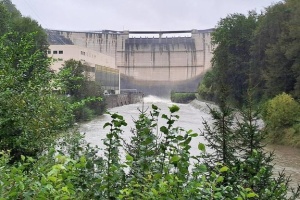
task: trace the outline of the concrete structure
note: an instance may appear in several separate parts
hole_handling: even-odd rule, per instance
[[[164,38],[162,34],[173,33],[176,31],[164,32],[134,32],[134,34],[139,34],[143,33],[152,34],[158,34],[158,37],[150,38],[130,38],[129,36],[130,32],[123,32],[118,39],[116,57],[116,64],[121,73],[139,80],[156,81],[179,81],[188,80],[194,77],[196,77],[202,74],[211,67],[210,61],[212,56],[211,49],[211,30],[202,31],[194,30],[191,33],[191,37],[180,37]]]
[[[206,72],[211,66],[212,52],[213,48],[211,44],[211,34],[213,29],[205,30],[173,31],[111,31],[107,30],[90,32],[78,32],[51,30],[47,30],[49,41],[53,52],[54,48],[58,51],[64,47],[71,48],[70,46],[78,46],[76,52],[80,59],[103,66],[119,69],[122,76],[129,77],[125,80],[130,80],[148,82],[152,84],[164,84],[168,83],[175,84],[184,81],[194,80],[192,88],[195,89],[195,83],[199,82],[198,78]],[[187,37],[165,37],[166,34],[179,34],[181,33],[191,34]],[[152,38],[142,38],[138,36],[142,34],[152,35]],[[81,51],[88,52],[89,56],[80,54]]]
[[[61,68],[65,60],[74,59],[86,64],[94,68],[95,68],[96,65],[101,65],[113,68],[115,68],[115,60],[114,58],[90,49],[75,45],[49,45],[48,56],[54,59],[51,67],[56,73]]]
[[[79,61],[86,65],[90,67],[89,69],[85,71],[85,75],[88,79],[92,81],[96,81],[100,82],[104,90],[113,90],[116,94],[120,93],[119,78],[119,70],[115,66],[115,59],[112,57],[98,52],[90,49],[75,45],[69,44],[64,45],[49,45],[48,55],[52,60],[51,68],[54,72],[58,72],[62,68],[65,61],[72,59]]]

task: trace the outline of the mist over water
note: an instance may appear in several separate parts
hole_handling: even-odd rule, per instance
[[[160,103],[172,104],[171,100],[168,98],[164,98],[156,96],[151,95],[147,95],[149,96],[144,97],[144,103],[148,104],[153,103],[151,104]]]

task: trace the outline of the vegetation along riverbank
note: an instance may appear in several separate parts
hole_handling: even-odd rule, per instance
[[[220,21],[212,36],[215,47],[212,61],[213,65],[212,70],[207,72],[199,86],[198,91],[201,98],[205,100],[213,101],[217,103],[224,100],[231,106],[240,109],[246,108],[249,103],[255,105],[254,109],[260,112],[260,116],[264,119],[266,126],[265,130],[268,134],[267,140],[271,142],[299,147],[300,128],[300,114],[299,110],[300,88],[300,56],[299,58],[300,47],[299,43],[300,39],[299,33],[300,21],[299,13],[300,7],[300,2],[296,0],[287,0],[268,7],[264,13],[258,14],[250,11],[248,15],[236,14],[230,15]]]

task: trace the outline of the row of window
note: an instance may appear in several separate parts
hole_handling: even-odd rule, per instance
[[[63,51],[62,50],[56,51],[58,50],[54,50],[52,53],[53,54],[63,54]],[[48,50],[48,54],[51,54],[51,51],[52,50]]]

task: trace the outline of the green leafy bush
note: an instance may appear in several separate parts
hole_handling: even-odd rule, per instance
[[[177,103],[188,103],[195,99],[196,99],[195,93],[181,93],[172,91],[171,94],[171,101]]]
[[[289,95],[285,93],[281,93],[283,94],[278,95],[266,103],[265,108],[263,113],[263,117],[265,121],[270,128],[281,128],[291,126],[295,124],[300,117],[300,105]]]
[[[106,108],[106,104],[103,100],[104,95],[103,94],[103,90],[100,84],[94,81],[90,81],[84,74],[85,70],[89,69],[90,67],[81,63],[82,62],[71,59],[66,61],[63,68],[59,71],[56,82],[59,85],[60,91],[63,94],[69,96],[70,103],[74,104],[81,103],[81,108],[80,106],[74,109],[74,116],[76,121],[87,121],[91,119],[95,115],[100,115],[104,113]]]
[[[44,150],[45,147],[54,140],[61,131],[68,127],[72,118],[68,103],[52,92],[51,80],[55,75],[49,71],[49,60],[44,56],[44,52],[36,49],[36,44],[33,39],[35,34],[31,34],[20,36],[19,33],[10,33],[0,37],[0,122],[0,150],[10,151],[11,156],[15,159],[19,159],[21,155],[36,156],[36,154]]]
[[[179,117],[177,113],[180,107],[174,105],[169,108],[170,114],[161,114],[158,106],[152,105],[152,110],[148,113],[142,110],[138,119],[135,120],[135,126],[132,130],[132,138],[127,143],[122,137],[123,127],[128,125],[122,116],[115,113],[111,113],[111,122],[107,122],[103,128],[109,128],[102,149],[104,156],[98,157],[98,147],[91,147],[83,141],[81,135],[72,133],[68,134],[50,147],[42,155],[35,159],[23,155],[18,163],[9,164],[9,153],[2,152],[0,158],[0,199],[142,199],[201,199],[205,200],[216,199],[235,199],[239,200],[254,199],[288,199],[286,194],[288,189],[284,175],[280,175],[280,178],[273,178],[271,173],[272,165],[263,162],[266,156],[259,151],[254,150],[241,159],[226,157],[235,162],[221,161],[207,165],[202,159],[210,159],[204,144],[198,143],[199,154],[191,156],[191,141],[199,135],[191,130],[187,131],[173,125]],[[158,121],[164,119],[165,125],[158,126]],[[299,195],[299,191],[294,194],[295,200]],[[121,149],[125,149],[125,155],[121,154]],[[214,116],[224,116],[216,113]]]

